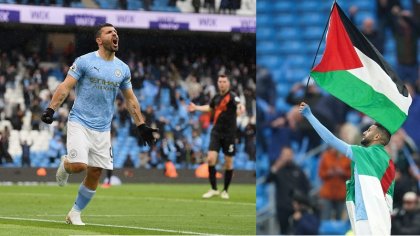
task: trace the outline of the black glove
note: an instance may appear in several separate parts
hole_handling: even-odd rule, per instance
[[[55,112],[52,108],[47,108],[43,113],[41,117],[41,119],[44,123],[51,124],[53,121],[53,116]]]
[[[157,132],[160,130],[148,127],[146,124],[142,124],[137,127],[139,132],[139,144],[145,146],[146,144],[151,147],[156,141],[155,137],[153,136],[153,132]]]

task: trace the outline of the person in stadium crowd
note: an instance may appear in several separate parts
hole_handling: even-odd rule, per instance
[[[130,70],[127,65],[114,55],[118,50],[119,37],[116,30],[112,24],[106,23],[99,26],[95,36],[99,50],[78,57],[70,68],[65,79],[57,88],[48,107],[42,114],[41,120],[48,124],[52,124],[54,114],[66,98],[71,90],[76,86],[76,99],[68,117],[67,146],[68,154],[61,157],[61,162],[57,171],[56,178],[59,186],[64,186],[67,182],[69,175],[75,173],[79,173],[86,170],[86,175],[80,187],[74,205],[66,217],[67,224],[84,225],[81,219],[81,212],[94,196],[103,169],[113,169],[113,164],[111,144],[111,123],[114,110],[114,101],[120,88],[125,100],[126,106],[138,128],[138,136],[140,144],[152,146],[156,141],[153,134],[159,130],[147,126],[142,116],[139,103],[132,90]]]
[[[361,142],[361,146],[348,144],[336,137],[315,118],[307,104],[302,102],[299,107],[299,111],[309,122],[324,141],[341,153],[351,159],[351,178],[346,183],[347,192],[346,201],[347,208],[352,228],[355,235],[390,235],[391,231],[391,219],[392,205],[395,182],[395,168],[390,156],[386,151],[384,146],[389,143],[391,135],[388,130],[378,123],[371,125],[363,134]]]
[[[211,131],[211,136],[207,160],[208,164],[209,180],[212,188],[201,197],[205,198],[209,198],[220,195],[224,199],[229,199],[228,189],[233,175],[233,157],[235,154],[235,136],[237,128],[236,121],[236,116],[244,111],[244,108],[239,99],[230,89],[230,79],[225,75],[219,75],[217,83],[218,85],[219,93],[213,97],[208,105],[197,105],[191,102],[188,108],[190,112],[197,111],[213,113],[213,127]],[[224,179],[224,187],[221,193],[217,190],[216,171],[215,166],[217,162],[218,153],[221,148],[224,154],[224,166],[225,170]]]

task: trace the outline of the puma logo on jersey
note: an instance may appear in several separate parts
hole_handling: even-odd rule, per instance
[[[92,67],[97,70],[98,73],[99,71],[100,70],[96,67]]]

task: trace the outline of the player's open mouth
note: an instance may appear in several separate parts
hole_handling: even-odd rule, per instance
[[[112,41],[114,45],[114,46],[118,46],[118,39],[113,39]]]

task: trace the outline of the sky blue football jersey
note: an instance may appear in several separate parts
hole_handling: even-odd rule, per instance
[[[112,119],[114,112],[114,102],[119,90],[128,89],[132,87],[131,82],[130,70],[126,64],[116,57],[111,61],[106,61],[100,57],[98,51],[95,51],[78,57],[70,68],[68,74],[78,80],[75,90],[76,92],[76,98],[69,115],[69,121],[77,122],[90,129],[102,132],[110,130]]]

